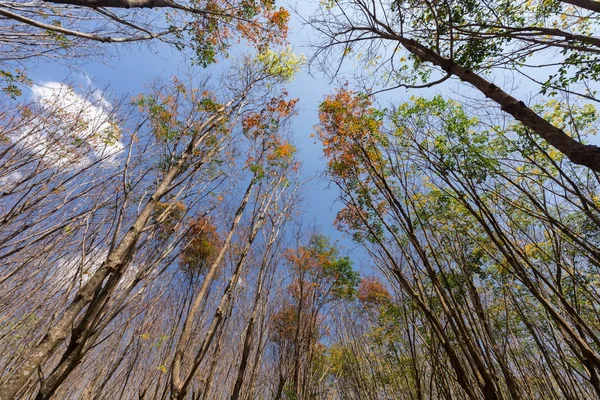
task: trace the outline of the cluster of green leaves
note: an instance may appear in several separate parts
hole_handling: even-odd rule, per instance
[[[30,86],[32,82],[30,78],[28,78],[24,71],[19,69],[15,69],[14,71],[0,70],[0,80],[3,80],[5,85],[2,89],[3,92],[13,99],[15,99],[22,95],[22,91],[21,86]]]

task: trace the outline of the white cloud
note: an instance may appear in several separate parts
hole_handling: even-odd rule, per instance
[[[63,288],[68,286],[70,282],[77,281],[83,285],[88,282],[90,278],[94,275],[106,260],[109,253],[107,249],[99,249],[87,254],[82,258],[82,254],[77,254],[70,256],[60,258],[57,262],[57,270],[51,275],[58,286]],[[139,265],[133,261],[129,266],[121,278],[116,290],[122,290],[134,280],[139,270]]]
[[[18,171],[13,171],[4,176],[0,176],[0,186],[5,193],[9,193],[17,187],[23,178],[23,174]]]
[[[71,170],[86,167],[96,162],[99,167],[117,166],[119,162],[119,155],[123,149],[123,145],[120,139],[119,127],[111,120],[111,105],[98,90],[91,91],[88,96],[80,95],[71,87],[62,83],[54,82],[34,84],[32,88],[34,102],[42,112],[13,136],[13,140],[24,149],[42,158],[46,162],[55,167]]]
[[[100,250],[90,254],[86,254],[82,261],[81,255],[76,255],[62,258],[58,260],[58,270],[52,275],[58,282],[59,286],[65,287],[76,278],[81,279],[81,284],[85,284],[89,279],[100,267],[107,257],[108,251],[104,250]]]

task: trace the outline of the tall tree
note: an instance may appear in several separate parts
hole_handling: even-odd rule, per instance
[[[311,23],[322,35],[315,57],[327,70],[337,74],[344,60],[355,55],[367,68],[369,76],[375,76],[382,91],[402,87],[412,89],[432,87],[454,77],[497,104],[501,109],[565,155],[575,164],[583,165],[596,172],[600,172],[600,148],[586,143],[536,113],[534,109],[493,82],[493,74],[505,70],[521,75],[538,85],[539,92],[554,95],[558,93],[572,94],[588,101],[597,102],[598,60],[600,40],[597,36],[597,14],[589,11],[589,2],[536,1],[530,2],[496,1],[489,2],[437,0],[436,1],[340,1],[324,2],[321,13],[311,18]],[[540,76],[543,68],[548,69],[547,76]]]
[[[289,297],[273,317],[273,335],[272,340],[278,353],[279,375],[274,398],[279,399],[285,394],[286,398],[305,399],[324,396],[320,383],[323,377],[322,360],[324,356],[324,347],[320,340],[327,329],[325,324],[326,314],[334,301],[353,296],[358,280],[358,274],[353,271],[351,261],[346,257],[338,257],[339,250],[323,235],[313,234],[306,245],[300,244],[297,248],[288,250],[285,255],[292,274],[292,279],[287,289]]]
[[[275,43],[282,44],[286,39],[289,14],[286,9],[276,7],[274,1],[225,1],[219,0],[174,2],[170,0],[132,1],[101,1],[73,0],[37,1],[31,2],[0,2],[3,46],[0,55],[3,64],[12,64],[42,57],[68,57],[74,61],[74,56],[92,55],[105,50],[107,44],[146,43],[161,41],[173,46],[179,50],[190,49],[193,61],[204,66],[212,63],[222,56],[237,39],[241,38],[260,49]]]

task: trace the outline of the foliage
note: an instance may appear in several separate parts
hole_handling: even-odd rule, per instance
[[[278,52],[268,49],[258,54],[255,61],[264,68],[265,72],[269,75],[277,76],[284,81],[289,82],[293,80],[295,76],[305,64],[305,57],[294,54],[290,48]]]
[[[193,279],[206,273],[215,260],[222,245],[222,240],[215,226],[209,217],[198,217],[189,222],[189,226],[184,238],[183,250],[180,257],[180,267],[189,279]]]
[[[375,277],[366,277],[361,280],[357,292],[357,298],[363,303],[367,305],[375,305],[373,306],[385,305],[391,301],[391,295],[379,278]]]

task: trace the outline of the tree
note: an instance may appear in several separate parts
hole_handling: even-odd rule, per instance
[[[250,248],[273,207],[278,203],[286,189],[287,177],[295,164],[293,158],[294,148],[277,135],[285,121],[293,112],[296,100],[285,101],[284,96],[270,99],[261,113],[250,113],[244,120],[243,126],[244,134],[250,138],[252,144],[245,165],[252,172],[252,176],[223,246],[207,273],[203,283],[184,320],[184,325],[177,346],[172,365],[171,397],[175,399],[183,399],[198,367],[202,362],[230,307],[233,293],[238,282]],[[236,262],[235,268],[224,291],[211,323],[194,358],[189,372],[181,376],[182,362],[185,350],[189,348],[189,342],[196,315],[205,301],[211,282],[236,230],[253,191],[256,192],[257,199],[252,213],[248,236]],[[287,208],[283,207],[279,219],[287,214]]]
[[[539,85],[540,92],[555,95],[559,93],[574,95],[586,100],[597,101],[594,86],[598,79],[597,58],[600,41],[595,35],[597,15],[589,12],[591,2],[568,2],[554,1],[524,2],[498,1],[482,3],[475,1],[410,1],[393,2],[337,1],[324,3],[321,13],[311,19],[311,24],[323,35],[314,58],[335,74],[344,60],[354,54],[373,71],[383,89],[432,87],[452,77],[459,79],[498,105],[501,109],[569,158],[573,163],[585,166],[596,172],[600,172],[600,149],[566,133],[563,129],[546,120],[527,105],[494,83],[488,76],[497,71],[505,69],[519,73]],[[540,78],[537,67],[549,67],[548,79]],[[553,58],[552,62],[538,61],[549,56]]]
[[[324,347],[320,340],[326,329],[324,322],[328,307],[334,302],[354,296],[359,275],[353,271],[351,261],[346,257],[339,257],[337,248],[329,243],[329,239],[323,235],[315,234],[309,237],[308,245],[300,245],[295,249],[290,249],[284,254],[293,278],[287,289],[289,297],[273,317],[273,329],[272,340],[279,354],[279,382],[275,391],[275,398],[280,398],[285,392],[287,397],[298,399],[314,398],[320,394],[319,382],[324,374],[320,361],[324,356]]]
[[[286,38],[289,13],[283,8],[276,8],[273,1],[225,1],[217,0],[185,2],[146,0],[103,1],[57,0],[52,2],[40,1],[18,4],[7,2],[0,3],[0,15],[4,18],[2,36],[4,45],[1,58],[4,64],[19,63],[32,58],[88,55],[102,50],[105,44],[119,44],[160,41],[174,46],[179,50],[188,49],[192,51],[194,63],[204,66],[216,62],[239,37],[246,40],[259,49],[263,49],[274,43],[282,44]]]

